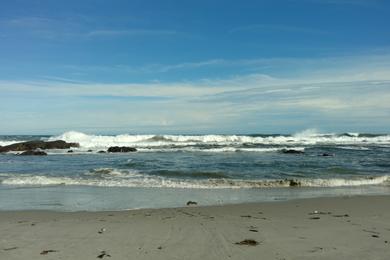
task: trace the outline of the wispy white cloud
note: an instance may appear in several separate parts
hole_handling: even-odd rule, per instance
[[[99,95],[118,96],[177,97],[198,97],[214,95],[221,95],[237,91],[241,93],[259,90],[274,94],[294,90],[298,86],[311,91],[331,88],[333,83],[360,82],[375,81],[382,82],[390,80],[390,55],[384,54],[382,55],[369,55],[353,57],[345,57],[310,59],[261,59],[232,61],[220,59],[197,62],[191,62],[169,65],[154,65],[156,70],[168,72],[183,69],[207,68],[211,66],[256,66],[260,64],[274,67],[283,66],[296,73],[281,73],[281,75],[270,75],[263,73],[242,74],[223,76],[215,78],[203,78],[195,80],[179,80],[172,82],[126,83],[100,83],[83,81],[60,77],[44,76],[42,81],[0,81],[0,89],[5,92],[18,92],[38,90],[55,95],[69,95],[78,96]],[[100,67],[93,67],[92,70],[99,70],[99,74],[105,70],[110,71],[124,68]],[[78,70],[79,66],[72,69]],[[326,86],[320,84],[331,84]]]
[[[196,62],[186,62],[175,64],[170,64],[166,65],[160,64],[154,64],[145,66],[139,69],[142,71],[145,72],[162,72],[160,73],[168,72],[176,70],[195,69],[206,67],[215,66],[223,66],[228,64],[228,61],[227,61],[223,59],[210,59],[212,60],[208,60]],[[132,70],[132,67],[127,69]]]
[[[135,36],[164,36],[177,35],[178,33],[177,31],[173,30],[161,30],[141,29],[128,29],[124,30],[94,30],[89,32],[85,34],[87,37],[116,37]]]
[[[300,122],[297,127],[302,128],[314,126],[326,129],[330,121],[335,126],[349,130],[347,123],[352,119],[364,126],[374,118],[382,123],[381,128],[389,127],[390,103],[390,82],[352,82],[350,83],[336,83],[280,86],[269,87],[265,86],[249,89],[241,88],[231,92],[228,87],[220,88],[200,86],[170,85],[143,86],[133,89],[134,86],[92,85],[56,84],[52,83],[42,87],[25,86],[17,88],[10,86],[16,93],[16,98],[4,97],[0,108],[6,112],[7,102],[18,103],[17,107],[13,106],[12,112],[2,113],[0,119],[4,122],[3,129],[15,127],[16,123],[25,128],[35,126],[38,121],[41,128],[75,129],[81,130],[90,129],[111,129],[115,127],[129,130],[162,132],[166,131],[207,132],[229,131],[248,132],[264,131],[269,126],[280,126],[279,130],[274,129],[275,132],[287,132],[294,127],[293,119]],[[171,99],[146,99],[139,97],[151,95],[159,97],[171,96]],[[132,98],[111,99],[111,95]],[[2,93],[7,93],[4,88],[0,87]],[[24,105],[22,99],[29,100]],[[103,98],[94,99],[95,95]]]
[[[7,26],[15,28],[40,28],[47,27],[54,23],[56,21],[54,20],[49,18],[41,17],[16,17],[18,18],[13,18],[6,20],[4,20],[0,23],[4,26]]]
[[[360,78],[360,80],[386,77],[390,66],[390,53],[387,48],[378,52],[364,53],[352,55],[342,55],[335,57],[303,58],[283,58],[285,57],[242,59],[232,60],[219,58],[170,64],[162,64],[156,63],[134,66],[121,64],[108,66],[102,65],[85,66],[69,65],[64,65],[63,68],[76,72],[88,72],[109,73],[116,72],[132,74],[154,74],[158,79],[158,75],[163,73],[167,74],[180,71],[187,72],[203,70],[210,72],[216,70],[227,69],[245,71],[254,75],[269,74],[272,70],[272,74],[280,77],[285,74],[289,77],[297,77],[300,73],[306,78],[311,75],[317,78],[327,74],[342,76],[341,70],[348,77],[354,74],[356,80]],[[227,74],[222,74],[221,78],[228,78]],[[218,77],[218,72],[214,74]]]
[[[298,2],[298,1],[302,2],[302,1],[310,3],[324,4],[333,5],[353,5],[369,7],[369,6],[373,7],[374,6],[378,6],[381,2],[385,2],[382,0],[290,0],[288,1],[294,2]]]
[[[228,32],[232,33],[249,32],[282,32],[293,33],[314,34],[328,34],[329,32],[320,29],[305,27],[294,26],[290,25],[266,24],[252,24],[233,28]]]
[[[58,18],[54,18],[31,16],[25,16],[0,20],[0,29],[3,28],[10,29],[13,34],[25,34],[36,37],[48,39],[59,40],[67,39],[72,40],[88,39],[114,37],[133,37],[172,36],[181,34],[178,31],[169,29],[153,29],[134,27],[123,27],[119,29],[113,28],[105,29],[95,23],[91,22],[89,18],[77,16]]]
[[[373,126],[373,122],[382,129],[390,127],[390,59],[385,55],[372,55],[363,57],[352,57],[348,60],[340,58],[331,58],[315,60],[283,60],[292,64],[306,64],[304,72],[286,76],[278,76],[259,73],[185,81],[119,84],[75,81],[64,78],[47,77],[39,81],[0,81],[0,110],[8,112],[0,114],[0,122],[7,122],[3,129],[34,125],[37,119],[48,128],[77,129],[107,127],[115,127],[148,131],[173,131],[214,132],[220,129],[255,132],[256,129],[270,129],[274,126],[303,128],[312,126],[323,127],[333,126],[347,130],[350,126],[362,128],[367,125]],[[209,63],[184,63],[177,67],[183,68],[201,66],[218,66],[226,61],[217,60]],[[239,61],[243,64],[255,61]],[[284,63],[281,59],[273,62]]]

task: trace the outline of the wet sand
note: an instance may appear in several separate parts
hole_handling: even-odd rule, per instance
[[[8,211],[0,212],[0,259],[144,259],[301,259],[390,259],[390,196],[364,196],[354,197],[320,198],[275,202],[203,207],[199,206],[186,206],[182,208],[139,210],[116,212],[76,212],[70,213],[42,211]]]

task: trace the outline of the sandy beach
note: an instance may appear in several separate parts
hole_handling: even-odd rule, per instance
[[[73,212],[69,213],[42,211],[8,211],[0,212],[0,259],[188,259],[389,259],[390,251],[390,196],[366,196],[354,197],[321,198],[276,202],[204,207],[200,206],[166,209],[135,210],[118,212]]]

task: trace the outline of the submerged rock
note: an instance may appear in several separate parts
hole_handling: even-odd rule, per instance
[[[283,153],[288,154],[304,154],[304,151],[300,150],[288,149],[284,149],[280,151]]]
[[[72,147],[79,147],[79,143],[68,143],[64,141],[60,140],[52,141],[43,141],[37,140],[35,141],[30,141],[18,143],[13,144],[1,147],[0,148],[0,152],[19,151],[24,151],[40,149],[44,150],[49,149],[68,149]]]
[[[293,180],[289,180],[289,186],[292,187],[296,187],[301,186],[301,183],[299,181]]]
[[[28,150],[28,151],[23,152],[18,155],[25,156],[32,156],[30,155],[37,156],[43,156],[47,155],[47,153],[43,151],[35,150],[36,151],[32,150]]]
[[[137,150],[138,149],[131,147],[121,147],[115,146],[113,147],[109,147],[107,151],[107,152],[112,153],[119,153],[136,152]]]

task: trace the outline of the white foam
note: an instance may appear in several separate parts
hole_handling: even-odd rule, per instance
[[[316,137],[320,136],[319,131],[317,129],[311,128],[312,129],[307,129],[305,130],[294,134],[293,136],[296,138],[302,139],[307,138]]]
[[[302,186],[319,187],[332,187],[353,186],[375,185],[385,184],[388,185],[390,184],[390,178],[389,174],[384,176],[374,177],[361,178],[351,179],[339,179],[335,178],[331,179],[310,179],[302,180],[301,182]]]
[[[142,173],[141,175],[137,170],[127,170],[129,169],[124,170],[112,168],[98,168],[83,174],[86,176],[97,176],[103,178],[109,178],[114,177],[119,178],[130,178],[143,177]]]
[[[367,147],[355,146],[340,146],[336,148],[347,150],[362,150],[367,151],[365,150],[369,150],[371,149]]]
[[[276,180],[256,180],[222,179],[185,180],[166,178],[159,176],[147,176],[139,174],[131,174],[124,178],[123,176],[111,175],[105,178],[85,178],[77,177],[73,178],[69,177],[56,177],[35,175],[9,176],[1,181],[3,185],[26,186],[70,185],[74,185],[106,187],[130,187],[153,188],[177,188],[200,189],[247,188],[261,188],[299,186],[302,187],[344,187],[374,185],[390,185],[390,176],[388,175],[378,177],[346,179],[337,178],[327,179],[314,179]]]
[[[0,139],[0,146],[5,146],[10,145],[16,143],[23,142],[25,141],[17,140],[12,140],[6,141],[2,140],[2,142]]]
[[[59,136],[49,138],[49,141],[58,140],[63,140],[67,142],[74,142],[79,143],[81,147],[88,148],[104,148],[112,146],[121,146],[132,145],[136,143],[141,141],[145,141],[155,136],[153,135],[123,135],[111,136],[93,135],[89,135],[79,132],[71,131],[63,134]]]
[[[357,134],[353,135],[319,134],[313,130],[310,130],[290,136],[279,136],[255,137],[249,136],[227,135],[164,135],[160,136],[156,135],[133,135],[125,134],[113,136],[95,135],[89,135],[78,132],[67,132],[61,135],[49,138],[49,140],[63,140],[69,142],[76,142],[80,144],[81,148],[88,149],[104,149],[111,146],[130,146],[138,148],[155,147],[169,146],[172,147],[178,146],[211,145],[231,146],[247,144],[270,145],[304,145],[327,144],[349,145],[390,144],[390,135],[386,135],[371,137],[359,137]]]
[[[260,148],[244,148],[232,147],[224,146],[226,147],[210,148],[187,147],[173,148],[136,148],[141,152],[176,152],[180,151],[187,152],[196,152],[215,153],[238,152],[257,152],[261,153],[270,152],[281,151],[287,149],[292,150],[303,151],[306,149],[303,147],[282,147]]]

